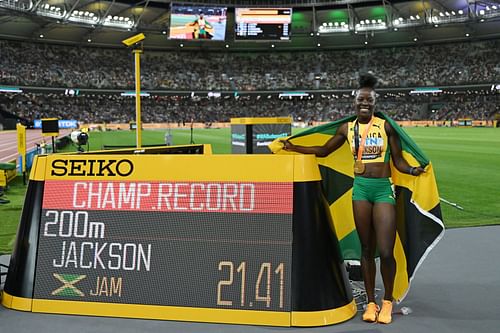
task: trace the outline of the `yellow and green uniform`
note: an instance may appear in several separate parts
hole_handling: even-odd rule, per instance
[[[389,163],[390,157],[390,147],[388,144],[388,137],[385,128],[385,120],[374,116],[373,123],[366,136],[364,149],[362,154],[361,159],[364,164],[373,163]],[[368,178],[357,174],[354,179],[352,200],[365,200],[373,203],[380,202],[385,202],[395,204],[395,199],[389,178]],[[357,158],[357,154],[355,146],[355,128],[357,121],[348,122],[348,134],[347,139],[355,161]],[[358,138],[359,136],[358,146],[360,146],[362,136],[368,124],[362,124],[358,122]]]
[[[385,130],[385,120],[377,117],[374,117],[373,123],[366,137],[364,150],[362,156],[363,164],[381,162],[388,163],[390,158],[390,148],[388,144],[388,137]],[[347,139],[355,160],[357,157],[357,153],[355,150],[355,142],[354,137],[356,120],[348,123],[348,135]],[[358,133],[359,139],[359,145],[361,145],[361,138],[368,124],[364,124],[358,123],[359,129]]]

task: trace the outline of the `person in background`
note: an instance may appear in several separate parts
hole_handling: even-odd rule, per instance
[[[207,31],[207,27],[208,28],[212,29],[212,27],[204,17],[204,16],[203,12],[200,12],[198,18],[189,25],[195,27],[193,33],[193,39],[211,39],[213,36]]]

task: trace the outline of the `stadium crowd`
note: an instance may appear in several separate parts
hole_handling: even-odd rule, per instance
[[[226,122],[235,117],[263,117],[292,116],[295,121],[312,122],[332,121],[353,114],[352,96],[348,94],[335,94],[327,95],[318,93],[312,98],[278,98],[276,94],[255,94],[236,97],[228,95],[217,98],[185,95],[186,96],[154,96],[142,98],[142,121],[148,123],[157,123],[170,122],[174,123],[201,122],[209,123],[218,122]],[[54,117],[61,119],[75,119],[82,123],[126,123],[135,119],[135,98],[116,95],[100,94],[69,96],[63,94],[23,93],[0,95],[0,108],[30,121],[41,118]],[[500,112],[500,93],[486,93],[477,91],[466,94],[452,94],[415,96],[391,93],[380,95],[377,104],[377,110],[385,112],[396,120],[419,120],[423,119],[440,120],[450,120],[467,117],[479,120],[493,119],[494,114]]]
[[[352,97],[349,93],[331,94],[324,90],[344,89],[348,91],[356,86],[359,72],[369,69],[379,77],[381,87],[403,87],[492,83],[498,84],[500,73],[500,39],[476,42],[407,47],[334,51],[246,53],[230,52],[171,52],[147,51],[143,57],[141,82],[144,90],[197,91],[240,91],[240,96],[224,95],[218,98],[212,98],[178,94],[174,96],[154,96],[143,98],[143,122],[224,122],[234,117],[291,116],[296,120],[306,122],[335,120],[352,113]],[[119,49],[59,45],[0,40],[0,85],[130,90],[134,89],[133,59],[129,50]],[[125,123],[135,118],[134,99],[109,92],[105,94],[90,94],[86,92],[79,96],[66,96],[61,93],[29,93],[0,95],[0,108],[29,121],[47,117],[57,117],[61,119],[75,119],[83,123]],[[466,117],[477,119],[492,119],[500,110],[500,94],[478,91],[474,93],[414,96],[386,93],[380,96],[377,108],[398,120],[448,120]],[[279,99],[273,91],[295,90],[299,89],[320,90],[311,98]],[[269,92],[249,94],[244,92],[265,91]]]
[[[311,51],[307,52],[281,52],[253,53],[192,51],[176,52],[147,51],[142,58],[142,84],[144,89],[181,90],[247,90],[326,89],[355,88],[359,71],[371,70],[379,77],[381,87],[400,87],[488,83],[495,82],[500,75],[500,39],[475,42],[373,49]],[[129,50],[121,49],[58,45],[0,40],[0,84],[28,86],[116,89],[134,89],[133,57]]]

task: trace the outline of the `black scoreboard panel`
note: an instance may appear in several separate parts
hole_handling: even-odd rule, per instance
[[[46,118],[41,120],[42,128],[42,134],[48,135],[49,136],[54,135],[58,135],[59,129],[59,125],[58,121],[60,121],[56,118]]]
[[[15,248],[12,255],[2,300],[4,306],[25,311],[88,315],[285,326],[318,326],[344,321],[355,315],[356,310],[331,224],[327,202],[322,196],[319,171],[313,156],[233,155],[145,155],[94,154],[88,153],[77,155],[65,154],[36,157],[31,175]]]
[[[290,40],[291,32],[291,22],[292,8],[236,8],[235,19],[235,40],[253,40],[257,41],[261,40],[266,41],[286,41]]]
[[[291,214],[267,214],[175,212],[155,212],[49,209],[43,208],[34,293],[35,298],[156,305],[290,311],[291,244]],[[59,189],[61,193],[72,195]]]
[[[274,124],[257,124],[253,125],[252,135],[253,137],[253,153],[262,154],[266,153],[270,153],[268,146],[276,139],[282,137],[287,137],[291,135],[291,124],[281,123]]]
[[[231,138],[232,154],[270,154],[271,152],[268,147],[275,139],[291,136],[291,119],[287,117],[258,117],[254,118],[231,118]]]

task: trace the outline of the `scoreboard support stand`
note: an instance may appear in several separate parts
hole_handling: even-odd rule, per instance
[[[4,307],[25,311],[49,313],[279,326],[322,326],[342,322],[354,317],[357,311],[326,200],[321,191],[319,168],[314,157],[306,155],[210,155],[210,148],[185,146],[180,148],[173,147],[37,156],[33,165],[16,242],[10,263],[2,300]]]

